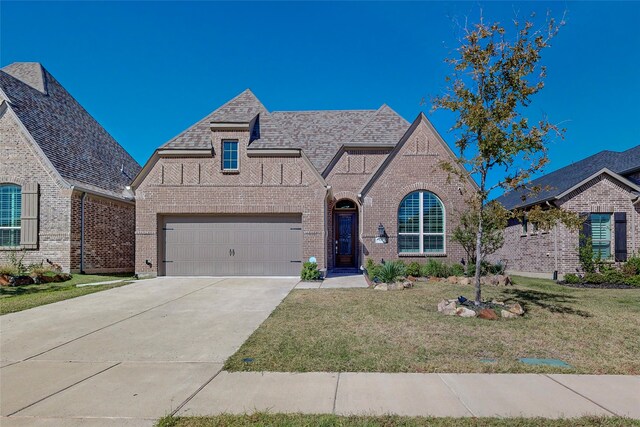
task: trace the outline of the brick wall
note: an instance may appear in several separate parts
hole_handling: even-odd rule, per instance
[[[136,273],[143,275],[163,274],[158,269],[159,256],[162,233],[158,231],[162,215],[175,214],[249,214],[272,213],[302,213],[303,243],[303,258],[315,256],[320,267],[326,266],[324,243],[325,236],[324,223],[326,189],[309,163],[300,157],[248,157],[246,153],[249,133],[245,131],[227,132],[216,131],[212,134],[216,153],[214,157],[184,158],[168,157],[160,158],[150,172],[136,190]],[[239,173],[224,173],[221,169],[221,143],[222,139],[237,139],[239,143]],[[150,261],[152,265],[148,267],[146,260]]]
[[[439,166],[439,162],[453,160],[450,153],[439,139],[424,122],[420,122],[413,133],[392,160],[364,197],[362,228],[363,254],[365,259],[369,257],[377,261],[399,258],[398,249],[397,230],[398,224],[397,220],[398,208],[403,198],[413,191],[424,190],[434,192],[444,203],[446,219],[445,236],[446,253],[438,256],[441,260],[451,263],[458,263],[465,255],[463,249],[457,244],[451,241],[451,232],[456,225],[460,212],[467,208],[464,199],[476,189],[468,182],[460,182],[458,178],[453,176],[449,179],[448,174]],[[374,243],[379,223],[383,225],[389,238],[386,244]],[[422,262],[426,261],[426,256],[403,256],[402,259],[409,262],[414,260]]]
[[[85,229],[84,248],[83,272],[91,273],[133,272],[135,260],[135,205],[131,203],[121,202],[93,195],[86,194],[84,204]],[[81,241],[81,201],[82,193],[75,191],[71,199],[71,271],[80,271],[81,265],[80,259]]]
[[[548,233],[532,234],[530,229],[528,236],[522,236],[522,228],[520,224],[509,227],[505,230],[505,243],[502,249],[489,258],[493,261],[502,260],[507,264],[507,268],[512,271],[531,273],[540,273],[550,276],[556,269],[560,274],[573,273],[580,268],[577,249],[579,244],[578,231],[572,231],[560,224]],[[596,212],[608,213],[627,212],[627,250],[629,255],[636,253],[640,250],[640,206],[632,206],[632,195],[629,188],[605,175],[601,175],[587,183],[557,202],[560,207],[577,213]],[[612,223],[612,243],[616,240]]]
[[[24,264],[44,262],[48,259],[62,266],[65,271],[70,271],[70,236],[69,232],[70,216],[70,191],[64,189],[51,170],[40,158],[38,153],[9,112],[5,110],[0,116],[0,183],[11,183],[22,185],[28,182],[37,182],[39,186],[39,225],[38,230],[39,242],[37,249],[24,250]],[[0,248],[0,263],[6,260],[7,251]]]

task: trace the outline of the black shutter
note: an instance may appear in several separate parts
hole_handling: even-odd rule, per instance
[[[614,212],[615,230],[615,261],[622,262],[627,261],[627,241],[626,212]]]
[[[584,221],[582,225],[582,229],[579,236],[579,246],[584,247],[588,238],[591,238],[592,234],[590,215],[589,213],[580,213],[580,217],[584,218]]]

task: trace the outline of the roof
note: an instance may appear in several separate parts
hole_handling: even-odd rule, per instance
[[[215,122],[250,122],[256,118],[253,131],[254,135],[248,149],[284,149],[288,148],[301,149],[307,156],[319,172],[323,171],[340,148],[346,144],[384,144],[395,145],[409,127],[409,123],[385,104],[376,110],[333,110],[311,111],[279,111],[269,112],[248,88],[239,95],[166,143],[160,148],[171,149],[209,148],[211,144],[210,123]]]
[[[36,62],[20,62],[11,64],[0,69],[0,88],[7,99],[9,106],[52,165],[69,185],[78,185],[111,195],[121,196],[124,189],[140,170],[140,166],[127,152],[64,88],[42,65]]]
[[[627,174],[640,169],[640,145],[622,152],[605,150],[572,164],[540,177],[532,181],[529,186],[539,186],[543,190],[535,194],[530,194],[529,190],[522,189],[509,192],[495,199],[508,209],[512,209],[536,204],[556,198],[585,180],[605,169],[623,177]]]

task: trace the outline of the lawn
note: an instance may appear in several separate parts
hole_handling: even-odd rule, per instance
[[[11,287],[0,287],[0,315],[24,310],[38,306],[52,303],[124,285],[133,280],[132,274],[124,275],[86,275],[76,274],[67,282]],[[120,282],[111,284],[80,287],[75,287],[80,284],[94,283],[113,280],[120,280]]]
[[[483,286],[485,298],[520,302],[527,312],[522,318],[496,321],[445,316],[437,312],[436,303],[443,298],[474,295],[472,287],[438,282],[420,283],[412,290],[386,292],[367,289],[294,290],[226,363],[224,368],[231,371],[434,372],[476,372],[616,374],[640,374],[640,339],[640,289],[608,290],[568,288],[548,280],[514,277],[515,285],[510,287]],[[555,358],[568,363],[572,368],[532,365],[519,362],[518,358]]]
[[[157,427],[237,427],[260,426],[303,427],[319,426],[354,427],[415,427],[419,426],[440,427],[508,427],[512,426],[525,427],[617,427],[640,426],[640,421],[623,418],[616,418],[588,417],[572,419],[548,419],[536,418],[532,419],[518,418],[434,418],[387,416],[352,416],[285,414],[255,414],[251,415],[222,415],[211,417],[166,417],[159,421]]]

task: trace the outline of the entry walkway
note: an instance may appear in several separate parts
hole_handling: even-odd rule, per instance
[[[367,288],[368,286],[366,280],[362,274],[331,274],[322,281],[312,282],[301,282],[296,285],[295,289],[328,289],[351,288]]]
[[[267,411],[273,413],[296,413],[352,415],[378,415],[393,414],[405,416],[461,417],[520,417],[571,418],[589,415],[606,416],[622,416],[640,419],[640,376],[509,374],[428,374],[406,373],[323,373],[231,372],[222,371],[178,411],[177,416],[212,415],[223,413],[252,413],[256,411]]]

